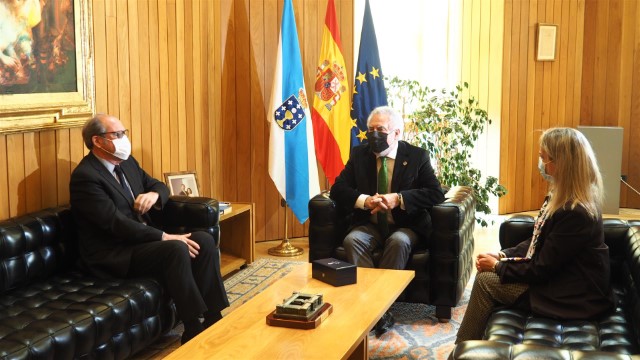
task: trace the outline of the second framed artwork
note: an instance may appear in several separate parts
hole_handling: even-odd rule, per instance
[[[558,25],[553,24],[538,23],[537,40],[537,48],[536,61],[556,61],[556,44]]]
[[[185,196],[196,197],[200,196],[196,175],[196,173],[192,171],[184,171],[180,172],[164,173],[166,183],[169,188],[171,195],[180,195]]]

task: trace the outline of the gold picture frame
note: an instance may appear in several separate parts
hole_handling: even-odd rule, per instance
[[[552,24],[538,23],[537,33],[536,60],[539,61],[556,61],[557,33],[558,25]]]
[[[170,195],[180,195],[194,197],[198,197],[200,196],[198,184],[196,174],[194,171],[182,171],[180,172],[164,173],[165,182],[168,187],[170,191]]]
[[[95,108],[95,98],[92,27],[92,16],[91,1],[73,0],[73,10],[67,10],[67,14],[73,13],[73,24],[65,23],[64,26],[73,26],[75,46],[75,76],[76,84],[75,91],[67,92],[15,93],[9,94],[5,91],[0,92],[0,134],[15,133],[81,126],[85,121],[93,116]]]

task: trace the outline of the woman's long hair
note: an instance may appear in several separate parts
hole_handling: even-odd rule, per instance
[[[579,204],[587,210],[591,217],[595,218],[601,215],[603,200],[603,186],[599,168],[593,151],[589,142],[582,133],[572,128],[552,128],[545,131],[540,137],[540,146],[549,156],[555,166],[555,171],[550,186],[553,194],[548,205],[549,217],[556,211],[569,203],[572,210]]]

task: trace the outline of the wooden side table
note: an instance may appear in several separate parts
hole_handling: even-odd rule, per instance
[[[254,261],[254,212],[252,203],[241,203],[231,203],[232,211],[220,216],[220,239],[221,261],[221,274],[224,276]]]

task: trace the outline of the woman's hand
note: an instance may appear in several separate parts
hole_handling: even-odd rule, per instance
[[[494,271],[496,263],[499,261],[499,253],[483,253],[479,254],[476,260],[475,265],[478,272],[490,271]]]

